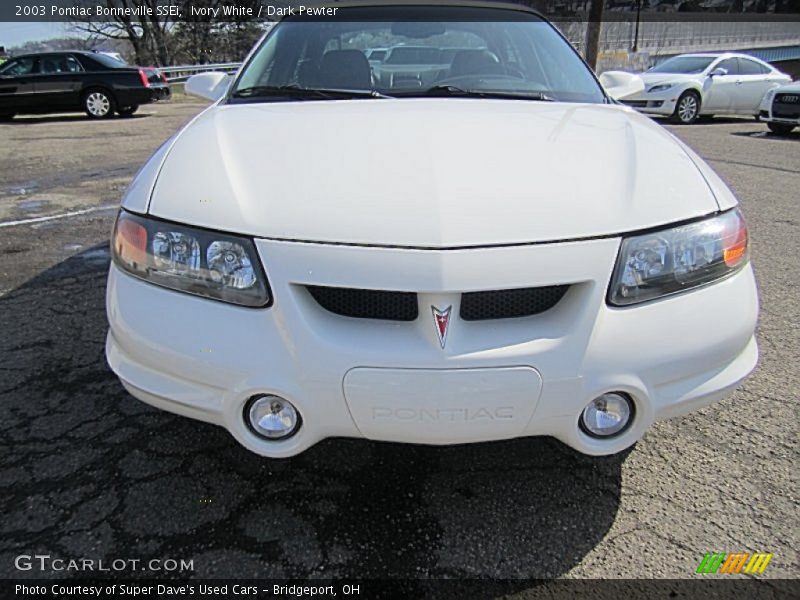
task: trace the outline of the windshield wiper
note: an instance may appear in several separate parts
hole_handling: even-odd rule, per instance
[[[451,85],[437,85],[423,90],[418,90],[397,94],[406,97],[454,97],[477,98],[508,99],[543,101],[554,101],[554,99],[543,92],[503,90],[485,90],[465,89]]]
[[[328,89],[306,88],[295,85],[284,85],[282,86],[253,86],[239,89],[232,93],[230,97],[237,98],[289,97],[296,99],[324,99],[328,100],[352,98],[392,98],[375,90]]]

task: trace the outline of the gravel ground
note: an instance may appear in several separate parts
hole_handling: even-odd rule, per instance
[[[59,575],[14,569],[14,556],[37,553],[62,557],[194,559],[193,577],[313,577],[691,578],[704,552],[774,552],[764,578],[798,578],[798,392],[800,388],[800,216],[800,134],[779,138],[751,120],[725,120],[671,129],[710,162],[739,196],[749,222],[762,306],[759,333],[761,360],[757,372],[729,399],[692,415],[656,425],[633,450],[615,457],[591,460],[548,438],[454,447],[434,448],[338,439],[325,441],[294,460],[268,461],[243,450],[224,430],[153,409],[127,395],[105,364],[103,348],[107,325],[103,302],[113,208],[130,178],[148,155],[202,106],[191,102],[146,106],[136,118],[91,123],[80,116],[20,118],[0,129],[0,347],[0,578]],[[85,214],[49,220],[25,221],[86,209]],[[512,589],[525,595],[524,582]]]

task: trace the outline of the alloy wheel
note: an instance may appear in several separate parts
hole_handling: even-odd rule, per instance
[[[680,100],[678,107],[678,115],[681,121],[685,123],[691,122],[696,116],[698,109],[698,105],[696,97],[692,94],[688,94]]]
[[[99,117],[103,117],[107,115],[111,109],[111,103],[108,96],[100,92],[93,92],[86,97],[86,106],[87,110],[92,116]]]

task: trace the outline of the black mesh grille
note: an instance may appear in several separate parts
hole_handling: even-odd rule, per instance
[[[776,94],[774,99],[772,108],[773,116],[779,118],[795,119],[800,118],[800,94]]]
[[[412,292],[403,292],[346,288],[315,286],[307,286],[308,291],[321,307],[338,315],[358,318],[379,319],[402,321],[414,321],[418,315],[417,295]]]
[[[472,321],[523,317],[541,313],[555,306],[565,294],[569,285],[489,291],[471,292],[462,295],[460,315],[463,320]]]

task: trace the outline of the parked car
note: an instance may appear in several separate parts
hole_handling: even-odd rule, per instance
[[[268,457],[289,457],[330,436],[416,443],[451,444],[538,435],[553,436],[587,455],[614,454],[637,442],[653,422],[709,405],[731,393],[756,365],[757,292],[749,260],[747,227],[732,193],[704,161],[653,120],[609,100],[591,70],[554,26],[533,10],[516,4],[454,2],[443,4],[342,6],[334,19],[287,16],[257,46],[234,79],[222,73],[201,73],[187,80],[186,91],[216,101],[155,152],[128,188],[115,224],[107,292],[107,361],[131,395],[162,409],[223,426],[248,449]],[[470,44],[429,87],[419,87],[420,77],[382,86],[373,81],[363,47],[407,40],[436,49]],[[491,55],[471,49],[497,48]]]
[[[600,77],[605,86],[612,77],[619,92],[610,91],[615,99],[644,113],[671,117],[676,122],[686,124],[694,123],[700,116],[712,116],[716,114],[758,116],[760,102],[768,90],[790,82],[792,78],[767,63],[748,55],[732,53],[706,54],[685,54],[668,59],[637,77],[641,79],[641,85],[637,87],[630,82],[621,86],[620,81],[634,76],[619,72],[609,72]]]
[[[792,130],[800,124],[800,81],[772,89],[766,94],[760,106],[759,115],[760,120],[767,123],[768,128],[773,132],[783,135],[789,134]]]
[[[10,120],[17,114],[35,114],[83,111],[91,118],[107,118],[116,113],[122,116],[131,116],[141,105],[170,97],[170,87],[166,79],[155,67],[132,67],[105,54],[81,51],[32,54],[17,56],[0,66],[0,119]]]

